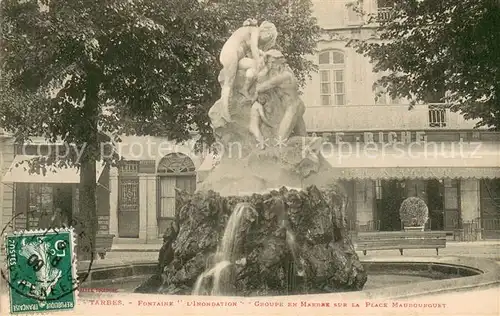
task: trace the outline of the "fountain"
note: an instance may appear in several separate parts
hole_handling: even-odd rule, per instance
[[[236,205],[234,212],[231,215],[225,229],[220,246],[215,255],[216,263],[214,267],[203,273],[197,279],[193,292],[194,295],[199,295],[203,293],[202,289],[205,279],[211,277],[212,279],[212,288],[211,295],[219,295],[223,293],[225,288],[223,282],[222,274],[225,268],[230,267],[232,259],[233,261],[237,253],[237,246],[236,239],[238,236],[238,230],[245,214],[246,211],[255,214],[255,210],[247,203],[240,203]]]
[[[222,196],[214,191],[198,192],[193,195],[184,192],[178,196],[182,206],[179,211],[179,231],[174,244],[174,260],[165,267],[163,278],[165,284],[157,291],[164,294],[225,295],[255,296],[260,295],[285,295],[305,293],[323,293],[358,290],[362,289],[367,277],[343,225],[344,196],[333,188],[321,190],[314,186],[300,190],[283,188],[265,193],[246,196]]]
[[[221,295],[241,295],[245,296],[320,293],[361,290],[368,277],[346,232],[345,207],[346,199],[341,187],[334,180],[337,175],[320,154],[322,138],[307,137],[303,116],[305,107],[299,96],[299,89],[294,75],[282,53],[273,47],[278,33],[273,23],[263,22],[259,27],[253,20],[249,20],[228,39],[220,57],[223,68],[219,76],[222,89],[221,99],[214,104],[208,113],[218,142],[220,161],[202,182],[198,184],[196,193],[177,192],[177,222],[178,232],[174,245],[174,258],[165,268],[162,276],[163,284],[156,292],[168,294]],[[258,35],[258,48],[248,41]]]

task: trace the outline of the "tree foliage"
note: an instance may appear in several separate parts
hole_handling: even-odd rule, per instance
[[[95,162],[102,158],[101,143],[107,139],[119,140],[119,135],[128,134],[164,136],[171,140],[182,141],[191,139],[193,130],[201,136],[199,140],[206,143],[213,140],[208,117],[208,109],[220,97],[220,86],[217,79],[220,70],[219,53],[226,38],[249,17],[269,20],[275,23],[281,35],[279,42],[284,53],[302,81],[313,66],[302,56],[313,51],[318,28],[311,14],[311,0],[287,0],[290,11],[283,11],[283,1],[129,0],[1,0],[0,7],[2,33],[1,38],[0,125],[21,140],[34,136],[42,136],[51,141],[59,140],[85,151],[76,162],[69,154],[69,163],[80,167],[80,213],[87,221],[82,227],[94,239],[97,223],[95,199],[96,181]]]
[[[91,78],[98,89],[98,125],[103,132],[115,135],[130,133],[166,136],[172,140],[183,141],[189,139],[194,131],[202,135],[203,142],[212,140],[207,113],[209,108],[219,96],[221,90],[216,79],[221,68],[217,57],[226,38],[249,17],[272,21],[279,30],[279,44],[302,83],[314,66],[303,57],[313,52],[319,29],[311,15],[311,4],[309,0],[297,0],[285,1],[290,9],[286,14],[284,1],[240,1],[154,0],[122,1],[118,0],[90,1],[46,0],[4,0],[1,5],[2,19],[2,72],[11,74],[12,86],[19,91],[37,92],[39,97],[38,103],[2,102],[0,108],[3,127],[16,131],[21,136],[34,133],[52,140],[59,137],[68,142],[81,143],[87,141],[86,133],[89,129],[83,123],[88,115],[83,104],[89,88],[88,83]],[[52,99],[42,96],[61,88]],[[10,89],[3,87],[3,93]]]
[[[392,97],[400,96],[415,101],[435,101],[447,103],[453,111],[460,111],[467,119],[479,119],[479,125],[500,129],[500,53],[500,3],[495,0],[409,0],[405,1],[395,1],[388,19],[380,21],[373,40],[352,40],[349,44],[356,48],[358,52],[368,56],[374,65],[375,71],[386,71],[391,74],[382,77],[378,83],[385,87]],[[377,18],[372,16],[370,22]]]

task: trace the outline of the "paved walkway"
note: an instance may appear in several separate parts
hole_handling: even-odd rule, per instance
[[[161,245],[151,244],[114,244],[112,250],[108,252],[105,259],[98,259],[97,257],[93,263],[94,268],[117,265],[125,265],[140,262],[156,262],[158,258],[158,253]],[[461,256],[477,258],[485,258],[497,261],[500,265],[500,240],[492,241],[462,242],[447,242],[446,248],[439,250],[439,257],[450,256]],[[369,251],[365,257],[360,251],[358,254],[361,260],[383,259],[389,257],[394,258],[399,255],[399,250],[382,250],[380,251]],[[433,249],[412,249],[404,251],[404,257],[438,257]]]

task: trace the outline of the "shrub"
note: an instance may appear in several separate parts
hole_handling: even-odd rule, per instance
[[[401,220],[405,226],[424,226],[428,219],[428,208],[425,202],[421,198],[415,197],[408,197],[401,204],[399,212]]]

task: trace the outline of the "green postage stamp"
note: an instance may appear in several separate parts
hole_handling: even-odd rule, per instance
[[[74,309],[77,293],[78,282],[76,270],[75,240],[73,229],[64,229],[57,229],[15,232],[6,235],[5,242],[5,248],[7,253],[8,283],[10,290],[10,310],[12,314]]]

